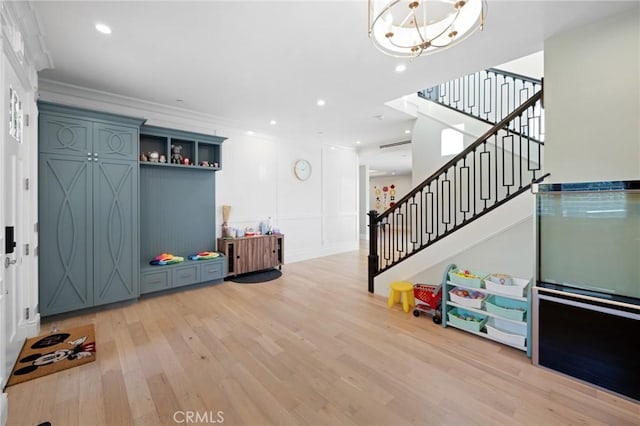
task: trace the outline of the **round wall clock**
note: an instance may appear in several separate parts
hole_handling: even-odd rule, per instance
[[[294,173],[296,177],[300,180],[308,180],[311,175],[312,169],[311,165],[308,161],[304,159],[300,159],[295,162],[294,167]]]

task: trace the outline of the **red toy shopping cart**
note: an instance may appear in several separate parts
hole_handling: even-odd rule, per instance
[[[441,324],[442,319],[441,302],[442,298],[441,285],[416,284],[413,286],[414,296],[416,300],[416,305],[413,311],[414,317],[419,317],[421,312],[428,313],[432,315],[433,322],[437,324]]]

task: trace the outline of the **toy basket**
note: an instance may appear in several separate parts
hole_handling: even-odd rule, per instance
[[[475,332],[480,332],[489,318],[485,315],[478,314],[459,308],[453,308],[447,312],[448,319],[448,323],[462,329]]]
[[[456,287],[449,291],[450,300],[463,306],[481,309],[484,302],[486,298],[485,294],[479,291],[467,290],[464,288]]]
[[[448,272],[449,280],[455,284],[467,287],[478,288],[482,288],[483,280],[488,274],[483,272],[463,270],[456,269]]]
[[[441,300],[441,286],[439,285],[416,284],[413,286],[414,296],[416,300],[422,302],[427,305],[432,309],[435,309]]]
[[[524,321],[527,310],[527,302],[524,302],[508,298],[495,295],[491,295],[487,300],[485,304],[486,310],[491,313],[513,320],[520,321]]]

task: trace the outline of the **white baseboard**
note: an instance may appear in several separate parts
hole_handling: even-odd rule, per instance
[[[22,323],[19,327],[20,335],[26,339],[37,336],[40,332],[40,328],[41,318],[39,313],[29,320]]]
[[[294,251],[287,251],[285,254],[285,263],[293,263],[310,259],[332,255],[346,252],[359,250],[359,241],[353,241],[353,242],[333,244],[319,248]]]

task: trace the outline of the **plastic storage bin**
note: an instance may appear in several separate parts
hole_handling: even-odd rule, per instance
[[[454,283],[460,285],[468,287],[477,288],[482,288],[484,278],[489,274],[481,272],[464,270],[457,269],[448,272],[449,280]],[[469,274],[465,274],[466,271]]]
[[[481,292],[472,290],[468,290],[463,288],[456,287],[449,291],[450,299],[452,302],[468,307],[476,308],[481,310],[483,302],[486,298],[485,294]]]
[[[526,338],[526,325],[521,325],[508,321],[497,318],[491,318],[487,321],[486,326],[487,334],[490,336],[508,344],[522,347],[525,346]]]
[[[511,285],[505,284],[501,284],[493,282],[487,279],[484,280],[484,285],[486,289],[496,293],[502,294],[506,296],[521,297],[525,296],[527,285],[529,281],[523,279],[515,278],[511,278],[512,283]]]
[[[527,309],[527,303],[525,302],[512,299],[500,296],[492,295],[486,300],[485,305],[486,311],[512,320],[520,321],[524,321]]]
[[[487,316],[468,311],[460,308],[455,308],[447,311],[448,319],[450,324],[469,331],[479,332],[483,327],[487,321]]]

